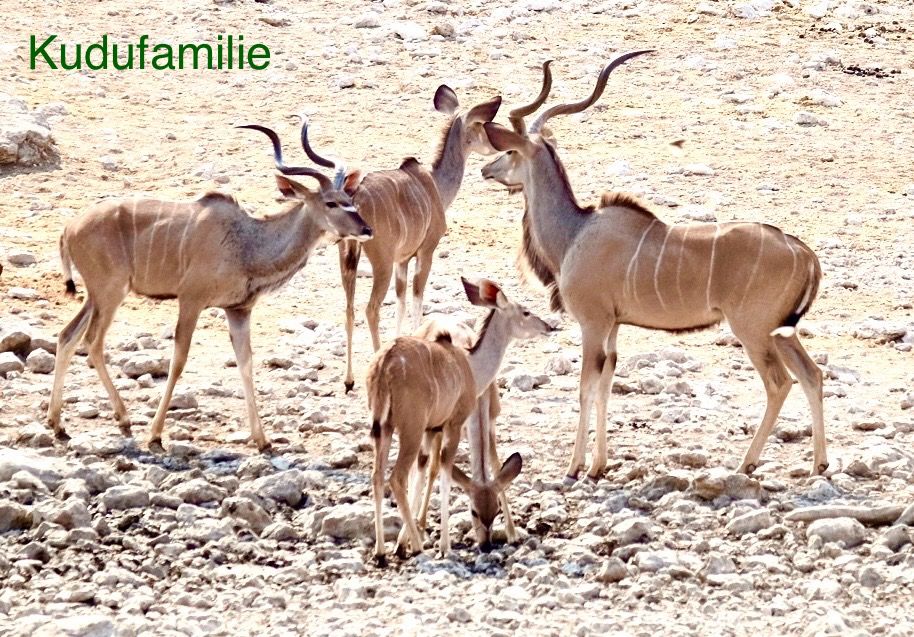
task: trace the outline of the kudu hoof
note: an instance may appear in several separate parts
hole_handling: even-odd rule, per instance
[[[345,393],[347,394],[353,390],[355,384],[354,381],[344,381]]]
[[[147,446],[150,452],[157,455],[164,454],[165,450],[162,444],[161,439],[154,439],[149,441]]]
[[[388,560],[386,554],[374,554],[374,562],[377,567],[382,568],[386,568],[388,565]]]
[[[750,476],[757,469],[757,465],[753,463],[750,463],[740,468],[740,472]]]
[[[265,455],[269,455],[273,453],[273,445],[269,442],[265,442],[264,444],[258,445],[258,449],[260,453]]]
[[[827,461],[823,463],[819,463],[814,469],[811,475],[820,475],[824,473],[830,465]]]
[[[569,475],[564,476],[563,481],[563,486],[570,487],[576,484],[578,480],[577,475]]]
[[[123,423],[119,425],[119,429],[122,435],[126,437],[132,437],[131,426],[130,422],[125,424]]]
[[[65,442],[69,441],[71,438],[64,429],[54,429],[54,433],[55,437],[58,441]]]

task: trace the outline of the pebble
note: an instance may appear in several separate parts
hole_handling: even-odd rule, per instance
[[[22,372],[25,368],[25,367],[21,360],[12,352],[7,351],[0,353],[0,374],[4,375],[10,372]]]
[[[111,487],[102,494],[101,499],[106,508],[110,510],[127,509],[141,507],[146,507],[149,503],[149,493],[145,488],[134,485],[121,485]]]
[[[846,548],[852,548],[859,545],[864,541],[866,532],[864,526],[854,518],[833,518],[821,519],[811,522],[807,528],[806,535],[807,539],[819,538],[824,542],[842,542]]]
[[[16,251],[8,254],[7,259],[11,264],[19,267],[23,267],[33,265],[37,263],[37,258],[31,252],[23,251]]]
[[[54,370],[56,357],[43,349],[39,348],[32,351],[28,356],[26,360],[26,366],[31,372],[41,374],[49,374]]]
[[[751,533],[756,533],[772,526],[774,522],[770,513],[767,509],[759,509],[733,518],[726,526],[726,530],[730,535],[741,536]]]

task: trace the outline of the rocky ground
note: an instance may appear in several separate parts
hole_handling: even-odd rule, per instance
[[[385,2],[381,3],[196,1],[141,10],[129,2],[23,1],[0,37],[0,92],[16,123],[29,116],[55,157],[41,166],[0,165],[0,631],[14,635],[265,634],[352,635],[625,635],[914,635],[914,319],[912,134],[911,6],[900,0],[607,1]],[[555,58],[555,100],[579,99],[614,52],[647,46],[658,51],[617,70],[602,101],[586,114],[552,122],[572,180],[583,201],[610,187],[647,197],[665,221],[746,219],[773,223],[802,238],[820,255],[826,279],[800,333],[826,376],[826,427],[831,465],[825,476],[811,478],[810,416],[801,391],[794,389],[753,478],[733,474],[765,407],[761,382],[725,327],[682,337],[623,328],[616,391],[610,406],[611,465],[604,480],[561,486],[576,423],[580,332],[567,316],[555,336],[512,346],[502,371],[503,403],[498,447],[523,454],[524,470],[509,492],[524,540],[482,556],[471,547],[466,497],[452,495],[453,554],[439,560],[434,516],[426,553],[380,570],[371,561],[370,449],[363,388],[343,395],[344,345],[335,248],[321,249],[287,287],[258,306],[254,336],[260,410],[275,453],[264,458],[248,444],[243,402],[221,311],[204,312],[166,429],[167,456],[153,456],[143,445],[170,354],[174,304],[129,298],[108,337],[109,365],[133,418],[136,439],[120,437],[96,374],[79,355],[68,373],[64,419],[73,440],[56,443],[43,425],[57,331],[79,308],[63,294],[55,244],[63,222],[99,197],[141,191],[182,199],[213,187],[230,190],[259,213],[275,210],[267,149],[230,127],[241,121],[265,121],[295,140],[292,114],[304,108],[312,115],[315,143],[366,169],[393,167],[407,154],[430,160],[442,120],[429,106],[437,84],[449,81],[466,106],[502,93],[509,108],[536,93],[541,61]],[[432,271],[425,311],[475,317],[459,289],[458,275],[481,271],[505,284],[510,296],[546,316],[543,294],[520,284],[514,266],[521,202],[482,182],[473,157]],[[105,32],[125,42],[145,33],[177,42],[206,41],[228,31],[269,44],[275,57],[268,71],[173,73],[28,71],[28,35],[46,31],[72,42],[92,42]],[[360,375],[371,351],[367,330],[360,318],[355,346]],[[0,157],[20,157],[19,138],[9,134]],[[358,299],[364,304],[371,272],[363,262]],[[386,336],[393,331],[393,305],[382,313]],[[390,535],[399,522],[388,502]]]

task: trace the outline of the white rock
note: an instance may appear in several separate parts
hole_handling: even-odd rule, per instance
[[[7,260],[12,264],[21,267],[32,265],[38,262],[33,253],[25,251],[17,251],[11,253],[7,256]]]
[[[137,485],[117,485],[106,490],[101,496],[102,503],[110,510],[119,509],[128,509],[148,506],[149,502],[149,494],[147,489]]]
[[[28,351],[29,346],[33,329],[29,324],[18,318],[10,316],[2,316],[0,319],[0,352],[8,352],[13,351],[20,352],[24,352]]]
[[[741,3],[734,6],[732,10],[734,15],[739,18],[748,19],[755,19],[768,16],[775,5],[775,0],[752,0],[749,2]]]
[[[161,355],[154,356],[147,354],[140,354],[129,359],[121,366],[123,372],[130,378],[136,378],[148,374],[154,377],[162,377],[167,375],[169,367],[169,360]]]
[[[405,41],[411,42],[416,41],[424,41],[428,39],[428,35],[425,28],[418,23],[406,21],[401,21],[391,24],[391,30],[396,36]]]
[[[814,520],[808,527],[806,533],[807,538],[819,537],[824,542],[843,542],[845,547],[850,548],[857,546],[864,541],[866,532],[864,526],[854,518],[844,517],[846,518],[833,518]]]
[[[611,532],[612,538],[617,542],[618,546],[625,546],[636,543],[642,543],[649,542],[654,537],[653,524],[650,519],[642,517],[636,517],[620,521],[613,526]]]
[[[552,357],[546,364],[545,371],[547,374],[560,375],[566,375],[572,372],[574,366],[570,357],[563,354],[559,354]]]
[[[815,126],[828,126],[828,122],[811,113],[806,111],[800,111],[794,115],[794,123],[800,126],[812,127]]]
[[[0,93],[0,111],[3,115],[0,119],[0,164],[17,164],[30,166],[51,163],[58,159],[58,151],[50,130],[42,117],[30,112],[25,102],[7,93]]]
[[[12,352],[7,351],[0,353],[0,374],[5,374],[9,372],[22,372],[25,368],[21,360]]]
[[[34,373],[47,374],[53,372],[55,365],[55,356],[41,348],[31,351],[26,360],[26,367]]]
[[[321,521],[320,534],[334,538],[350,540],[373,537],[374,529],[374,505],[362,502],[338,505],[330,509]],[[395,537],[399,531],[400,521],[399,516],[390,511],[384,518],[385,537]]]
[[[56,619],[40,627],[32,633],[32,637],[112,637],[114,633],[114,624],[110,618],[101,614],[82,615],[82,614]]]
[[[198,403],[192,390],[187,389],[177,391],[173,394],[169,405],[169,409],[194,409],[198,407]]]
[[[380,18],[378,14],[373,12],[368,12],[361,15],[354,23],[354,28],[377,28],[381,26]]]
[[[758,509],[733,518],[726,526],[726,530],[730,535],[741,536],[750,533],[756,533],[763,529],[769,528],[774,523],[770,513],[767,509]]]

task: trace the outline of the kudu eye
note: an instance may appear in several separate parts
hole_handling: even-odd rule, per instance
[[[327,202],[326,205],[329,208],[337,208],[338,206],[339,205],[335,202],[331,201],[332,202]]]
[[[525,310],[524,310],[522,314],[525,317],[529,317],[531,313],[529,311]]]

